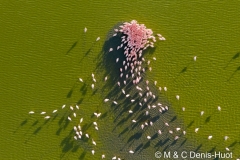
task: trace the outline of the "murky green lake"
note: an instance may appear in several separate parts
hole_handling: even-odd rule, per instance
[[[176,117],[186,129],[187,133],[181,141],[187,140],[188,150],[197,150],[205,152],[218,151],[227,152],[224,148],[228,147],[233,153],[233,159],[240,158],[240,73],[240,27],[239,1],[151,1],[124,2],[112,1],[12,1],[0,2],[0,36],[0,56],[0,81],[1,87],[0,94],[1,102],[0,159],[6,160],[41,159],[45,160],[62,159],[101,159],[101,154],[106,154],[106,159],[111,159],[114,155],[128,159],[155,159],[154,153],[158,150],[162,151],[163,147],[144,141],[142,146],[132,146],[129,142],[133,132],[124,130],[128,122],[118,125],[113,107],[102,102],[112,89],[105,85],[103,79],[106,74],[106,69],[97,66],[102,62],[101,56],[104,45],[113,27],[121,22],[130,21],[134,19],[150,28],[156,33],[161,33],[167,40],[163,42],[156,42],[154,53],[146,55],[146,58],[156,57],[157,61],[151,61],[153,70],[147,74],[151,81],[157,80],[159,86],[168,88],[167,92],[160,93],[168,102],[172,111]],[[72,105],[77,103],[81,106],[77,116],[84,118],[84,124],[85,128],[97,143],[95,156],[91,154],[92,146],[91,139],[78,142],[74,141],[71,130],[75,123],[66,121],[66,117],[71,111],[61,109],[63,104]],[[58,114],[47,121],[39,114],[29,116],[28,112],[32,110],[39,113],[43,111],[49,113],[58,108]],[[104,116],[98,120],[99,132],[96,132],[90,124],[95,120],[91,113],[100,110]],[[95,73],[97,81],[96,92],[92,93],[91,84],[91,73]],[[140,147],[139,153],[129,156],[128,149]],[[78,82],[79,77],[84,79],[84,85]],[[83,32],[84,26],[88,29],[87,34]],[[197,56],[197,62],[193,61],[193,56]],[[224,136],[229,136],[228,140],[224,142]],[[97,37],[101,37],[100,41],[95,43]],[[199,128],[198,134],[194,132],[195,128]],[[180,95],[180,100],[175,99],[176,95]],[[217,106],[221,106],[221,111],[217,111]],[[212,140],[208,140],[209,135],[213,136]],[[187,108],[185,112],[181,111],[183,107]],[[204,111],[204,115],[200,116],[200,111]]]

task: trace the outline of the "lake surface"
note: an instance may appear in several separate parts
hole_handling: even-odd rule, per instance
[[[29,1],[6,1],[0,3],[0,22],[1,26],[0,71],[1,124],[0,141],[1,159],[45,159],[100,159],[102,153],[106,154],[107,159],[116,155],[128,159],[155,159],[154,154],[156,150],[163,150],[152,143],[148,145],[146,139],[141,153],[129,156],[128,150],[136,146],[126,143],[132,135],[132,131],[119,137],[119,133],[124,133],[125,124],[118,126],[116,120],[116,114],[110,105],[106,105],[103,100],[113,89],[103,85],[107,69],[97,67],[102,63],[101,54],[112,29],[119,23],[135,19],[165,37],[166,41],[156,43],[154,52],[145,55],[149,60],[156,56],[157,60],[151,62],[153,70],[146,74],[150,80],[157,80],[160,87],[167,86],[168,91],[163,93],[159,92],[170,105],[171,111],[186,129],[187,133],[185,137],[189,146],[187,150],[198,149],[204,152],[217,151],[226,152],[225,148],[228,147],[233,153],[235,159],[240,157],[240,110],[239,106],[240,102],[240,59],[239,55],[240,51],[240,16],[239,11],[240,2],[236,1],[206,2],[190,1],[142,1],[125,3],[116,0],[103,2],[90,1],[61,1],[51,2]],[[96,155],[92,156],[91,152],[92,148],[91,141],[75,142],[71,133],[74,123],[66,122],[66,115],[70,114],[70,110],[61,110],[62,104],[72,105],[78,103],[80,106],[79,117],[83,117],[86,129],[95,119],[90,115],[97,110],[106,113],[104,117],[98,120],[99,132],[95,131],[93,127],[89,127],[89,131],[97,143]],[[28,112],[32,110],[38,112],[45,111],[51,113],[54,109],[58,109],[58,115],[47,121],[39,114],[29,116]],[[92,82],[90,73],[95,73],[99,89],[93,94],[90,86]],[[84,85],[78,82],[79,77],[84,79]],[[88,30],[85,35],[83,31],[86,26]],[[197,62],[193,61],[193,56],[197,56]],[[229,136],[228,140],[224,142],[224,136]],[[100,41],[95,43],[97,37],[101,37]],[[200,128],[198,133],[194,132],[195,128]],[[180,100],[176,100],[176,95],[180,95]],[[221,106],[221,111],[217,111],[217,106]],[[208,140],[209,135],[213,136],[212,140]],[[181,111],[183,107],[187,108],[185,112]],[[204,115],[200,116],[200,111],[204,111]]]

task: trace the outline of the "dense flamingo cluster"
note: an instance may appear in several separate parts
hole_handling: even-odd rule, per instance
[[[123,42],[118,48],[118,49],[122,47],[123,47],[124,43],[126,45],[124,48],[124,53],[126,56],[128,61],[129,60],[133,60],[133,61],[137,60],[138,56],[140,59],[142,52],[142,50],[144,50],[148,47],[154,47],[154,42],[156,42],[156,38],[152,35],[153,33],[151,29],[147,29],[145,25],[143,24],[138,24],[136,20],[132,20],[130,23],[126,22],[122,25],[118,27],[120,27],[119,31],[118,29],[115,29],[116,32],[119,32],[123,34],[122,38],[122,42]]]
[[[142,72],[145,72],[145,68],[141,67],[142,61],[146,61],[145,60],[142,56],[143,50],[147,49],[149,47],[154,47],[154,42],[156,42],[156,39],[154,35],[153,37],[153,32],[152,30],[147,28],[144,24],[138,24],[136,20],[132,20],[130,23],[128,22],[123,23],[123,25],[119,26],[119,29],[115,29],[115,33],[116,32],[113,36],[115,36],[120,33],[121,39],[121,43],[117,48],[117,50],[123,47],[124,47],[124,53],[126,60],[127,61],[123,61],[123,63],[125,71],[127,71],[129,67],[131,70],[132,79],[133,84],[138,84],[142,78],[141,76],[140,76]],[[159,37],[159,40],[164,40],[166,39],[159,34],[156,35]],[[109,52],[113,51],[113,48],[109,48]],[[120,71],[123,72],[123,68],[120,68]],[[116,61],[117,63],[119,59],[117,57]],[[126,78],[128,78],[128,74],[126,74]],[[149,69],[151,72],[151,67]],[[149,61],[148,64],[150,63]]]
[[[156,42],[156,38],[152,35],[153,33],[151,29],[147,29],[145,25],[143,24],[138,24],[136,20],[132,20],[131,23],[125,22],[124,25],[123,25],[119,27],[123,29],[118,30],[127,36],[125,37],[124,35],[122,38],[125,44],[126,42],[128,47],[128,48],[135,52],[137,52],[141,49],[146,49],[149,45],[153,47],[153,42]],[[154,41],[152,42],[148,41],[150,40]]]

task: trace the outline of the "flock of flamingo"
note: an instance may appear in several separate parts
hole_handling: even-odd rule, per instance
[[[144,50],[148,49],[149,47],[153,48],[154,44],[157,40],[164,41],[165,39],[161,34],[157,34],[154,36],[152,30],[147,28],[144,24],[139,24],[135,19],[130,22],[126,22],[114,29],[113,37],[119,36],[121,39],[121,44],[115,48],[109,48],[108,53],[109,54],[114,51],[118,50],[123,49],[124,60],[121,62],[119,57],[116,58],[114,63],[123,63],[119,69],[119,80],[116,82],[119,87],[119,91],[132,103],[136,104],[140,107],[146,105],[147,107],[144,112],[147,117],[151,109],[157,110],[161,114],[169,110],[169,106],[163,104],[159,101],[157,99],[158,95],[154,94],[154,93],[150,87],[150,80],[144,80],[142,74],[144,74],[147,70],[152,71],[152,67],[150,67],[151,61],[144,58]],[[84,119],[80,117],[78,124],[75,124],[73,128],[75,134],[73,138],[77,141],[81,141],[83,137],[91,139],[93,147],[97,145],[97,144],[93,137],[88,133],[83,131],[81,125]],[[176,141],[180,138],[180,133],[182,135],[186,135],[187,131],[180,127],[172,127],[167,121],[163,123],[169,128],[167,134],[176,135],[172,138]],[[144,128],[153,126],[155,124],[150,119],[144,122],[135,119],[131,119],[132,123],[137,124],[143,130]],[[72,118],[77,118],[77,111],[81,107],[76,104],[76,105],[67,106],[63,104],[62,109],[70,107],[68,108],[73,111],[72,116],[67,117],[67,121],[72,121]],[[30,111],[29,114],[39,114],[44,115],[44,119],[49,119],[52,117],[50,115],[58,112],[57,108],[47,115],[46,112],[35,113],[34,111]],[[132,94],[127,92],[127,87],[130,86],[135,89],[138,93],[138,98],[133,98]],[[115,105],[120,105],[116,99],[112,99],[109,97],[102,100],[105,103],[112,103]],[[94,91],[97,81],[93,72],[91,76],[93,82],[90,86]],[[160,91],[167,92],[167,87],[157,87],[157,81],[153,81],[153,85]],[[96,121],[93,121],[93,125],[96,131],[98,131],[99,127]],[[96,112],[92,114],[97,118],[101,117],[101,112]],[[121,158],[114,155],[110,158],[120,160]],[[102,154],[101,158],[103,159],[112,155],[108,155]],[[156,132],[161,135],[163,131],[159,128]],[[90,154],[94,155],[97,150],[92,149]],[[129,154],[134,154],[134,150],[129,148]],[[128,114],[133,114],[134,110],[128,110]],[[149,134],[145,137],[149,140],[152,138]],[[207,138],[210,140],[214,137],[210,134]],[[197,56],[193,56],[193,61],[197,61]],[[180,96],[176,94],[176,99],[180,101]],[[110,79],[106,76],[103,81],[107,81]],[[201,111],[199,116],[203,116],[204,112],[205,111]],[[195,132],[198,133],[200,128],[195,128]],[[79,78],[79,82],[84,82],[83,78]],[[219,105],[217,109],[220,113],[221,107]],[[226,141],[229,137],[225,135],[224,140]],[[227,146],[225,151],[231,151]],[[152,57],[153,61],[156,61],[156,57]],[[84,32],[87,33],[87,28],[84,28]],[[96,40],[97,41],[101,40],[99,36]],[[145,84],[141,86],[139,84],[141,82]],[[185,107],[182,107],[182,111],[185,111]],[[155,99],[158,101],[154,101]]]

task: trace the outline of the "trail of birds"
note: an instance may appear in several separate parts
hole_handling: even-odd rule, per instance
[[[116,58],[114,63],[120,64],[119,73],[119,78],[116,83],[122,95],[132,104],[137,104],[140,108],[142,107],[145,114],[139,119],[131,119],[131,123],[136,125],[142,130],[153,126],[155,122],[150,115],[150,111],[156,112],[160,115],[166,112],[171,108],[167,105],[165,105],[160,101],[158,100],[158,96],[155,92],[152,86],[154,86],[160,92],[167,92],[168,90],[166,86],[159,87],[157,80],[152,81],[145,79],[143,75],[147,72],[151,72],[153,69],[151,66],[151,60],[144,59],[145,50],[154,47],[154,43],[158,40],[162,41],[166,40],[161,34],[157,34],[154,36],[151,29],[147,29],[144,24],[139,24],[134,19],[133,21],[124,23],[117,28],[114,29],[113,37],[121,36],[121,44],[115,48],[110,47],[107,54],[111,54],[112,51],[123,49],[124,58],[122,62],[120,57]],[[82,107],[76,104],[68,106],[65,104],[58,109],[48,112],[44,111],[40,112],[30,111],[29,114],[40,114],[45,120],[49,119],[61,110],[67,109],[71,111],[70,115],[66,117],[68,121],[72,122],[74,118],[78,119],[78,123],[73,126],[74,133],[73,140],[80,141],[84,138],[91,139],[93,148],[90,153],[94,156],[97,151],[95,138],[88,132],[82,130],[83,118],[78,116],[78,110]],[[167,128],[168,135],[175,141],[187,134],[187,130],[181,127],[171,126],[169,122],[165,120],[164,124]],[[121,107],[121,98],[118,99],[110,97],[105,97],[102,102],[110,105],[111,104]],[[94,73],[91,74],[92,81],[91,88],[93,92],[96,88],[96,83],[102,80],[97,80]],[[102,154],[101,158],[103,159],[109,157],[114,160],[119,160],[125,157],[116,156],[117,154],[110,155]],[[92,123],[96,132],[102,128],[98,126],[97,121],[93,121]],[[93,115],[98,119],[103,114],[100,112],[94,112]],[[156,130],[156,133],[160,135],[165,132],[161,128]],[[135,154],[134,149],[129,148],[129,154]],[[194,132],[197,134],[202,128],[195,128]],[[129,109],[127,114],[134,114],[134,110]],[[153,135],[146,135],[146,139],[151,140]],[[215,137],[213,135],[209,135],[206,139],[210,140]],[[107,75],[102,81],[106,82],[110,79]],[[80,76],[79,78],[79,83],[86,82]],[[176,95],[176,100],[181,101],[180,95]],[[230,138],[224,135],[223,139],[226,141]],[[221,107],[217,105],[216,110],[221,111]],[[200,117],[204,115],[204,111],[200,111]],[[197,59],[197,55],[193,57],[194,63]],[[129,88],[134,88],[135,92],[129,91]],[[156,61],[157,57],[152,57],[152,61]],[[96,37],[96,41],[100,41],[100,37]],[[182,106],[183,113],[187,109]],[[85,26],[84,32],[86,35],[87,29]],[[226,151],[230,151],[230,148],[226,147]],[[137,96],[134,95],[136,91]],[[148,106],[145,108],[142,106]]]

